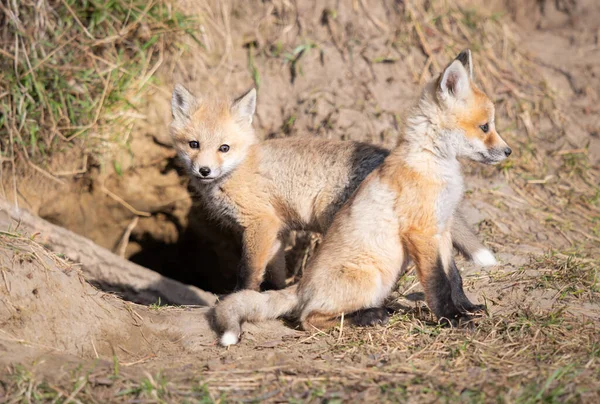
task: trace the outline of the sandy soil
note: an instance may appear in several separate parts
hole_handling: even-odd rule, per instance
[[[477,1],[466,2],[458,20],[449,12],[450,34],[440,35],[429,22],[438,9],[416,2],[382,2],[372,6],[361,0],[341,2],[184,2],[181,6],[206,18],[205,50],[190,48],[172,71],[161,70],[162,84],[148,100],[128,152],[116,157],[123,170],[89,160],[86,172],[69,179],[64,186],[42,185],[37,177],[20,179],[17,198],[18,204],[133,261],[185,283],[218,293],[230,291],[239,254],[239,241],[203,217],[186,187],[186,178],[178,168],[166,129],[170,116],[170,89],[173,82],[183,82],[198,93],[223,92],[235,95],[260,82],[256,129],[263,138],[286,136],[314,136],[368,141],[392,147],[399,137],[403,111],[413,102],[421,86],[456,49],[469,44],[474,50],[476,74],[497,102],[499,128],[516,152],[502,168],[465,164],[469,220],[501,261],[501,265],[486,271],[460,260],[468,295],[488,307],[488,314],[472,329],[444,329],[434,326],[412,272],[404,277],[389,302],[395,313],[389,326],[363,330],[340,327],[328,334],[295,331],[293,325],[276,322],[245,326],[242,344],[225,350],[216,346],[208,307],[141,306],[90,286],[77,266],[51,253],[24,234],[11,230],[0,234],[0,366],[0,400],[105,402],[138,400],[151,402],[268,400],[273,401],[439,400],[528,402],[549,401],[597,402],[600,395],[599,301],[600,209],[598,205],[600,165],[600,66],[599,9],[594,1],[497,1],[485,8]],[[288,268],[292,273],[311,252],[309,235],[298,234],[290,242]],[[491,18],[485,28],[473,28],[484,15]],[[137,217],[122,201],[150,216]],[[122,237],[133,220],[137,221],[129,237]],[[471,28],[483,36],[464,39]]]

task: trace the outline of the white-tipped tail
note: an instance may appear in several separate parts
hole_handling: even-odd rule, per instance
[[[215,319],[218,330],[222,333],[220,344],[224,346],[229,346],[238,343],[242,331],[241,326],[244,321],[261,321],[278,318],[278,317],[292,312],[296,307],[298,303],[298,298],[296,294],[296,284],[285,289],[276,291],[269,291],[261,293],[254,291],[246,290],[231,294],[221,301],[215,308]]]
[[[230,331],[226,331],[222,336],[220,340],[220,344],[225,347],[237,344],[239,340],[237,335]]]
[[[498,263],[491,251],[487,249],[480,249],[473,254],[472,259],[474,263],[480,266],[485,267],[497,265]]]

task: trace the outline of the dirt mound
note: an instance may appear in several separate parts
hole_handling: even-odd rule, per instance
[[[4,235],[0,255],[0,265],[2,265],[6,291],[3,297],[4,304],[0,309],[0,325],[4,338],[12,338],[14,342],[22,341],[33,346],[66,352],[85,357],[90,357],[96,354],[107,356],[111,354],[111,345],[124,343],[130,350],[132,345],[139,345],[141,337],[135,328],[131,316],[125,309],[122,301],[115,297],[94,289],[85,280],[81,272],[76,266],[48,253],[42,247],[16,236],[10,241]],[[128,335],[138,335],[140,340],[129,341]]]
[[[29,237],[13,232],[3,231],[0,235],[0,267],[2,271],[2,289],[0,311],[0,348],[3,360],[9,363],[22,355],[30,347],[39,352],[51,352],[75,355],[82,358],[108,358],[115,355],[122,360],[130,361],[156,354],[180,356],[189,353],[205,352],[199,356],[210,355],[206,347],[215,346],[216,336],[210,325],[210,308],[188,306],[184,308],[163,306],[156,304],[149,307],[126,302],[116,296],[99,290],[90,285],[77,265],[48,251]],[[277,322],[272,322],[258,328],[251,326],[246,330],[260,340],[278,338],[294,333]]]

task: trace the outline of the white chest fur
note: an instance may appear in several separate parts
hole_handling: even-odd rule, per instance
[[[439,231],[444,232],[448,223],[457,208],[458,204],[462,198],[464,190],[464,186],[459,163],[457,160],[454,159],[444,162],[440,169],[440,176],[444,185],[436,201],[435,208],[437,222]]]
[[[202,202],[202,207],[209,214],[211,218],[215,219],[223,224],[230,225],[238,223],[238,211],[237,206],[225,192],[223,192],[218,184],[200,184],[200,186],[196,187]]]

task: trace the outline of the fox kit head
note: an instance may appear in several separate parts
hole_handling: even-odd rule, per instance
[[[443,134],[442,142],[435,145],[459,157],[464,157],[487,164],[495,164],[507,158],[511,153],[511,149],[496,131],[495,122],[495,110],[493,102],[472,82],[473,74],[471,52],[467,49],[459,54],[455,60],[449,64],[435,83],[435,94],[439,110],[438,114],[439,118],[438,124]]]
[[[256,90],[252,89],[240,98],[232,102],[227,102],[216,100],[203,100],[194,96],[180,84],[175,86],[172,98],[172,112],[173,118],[170,128],[170,132],[179,157],[192,177],[197,183],[206,184],[214,182],[224,177],[235,169],[245,158],[250,147],[257,140],[251,125],[256,105]]]

